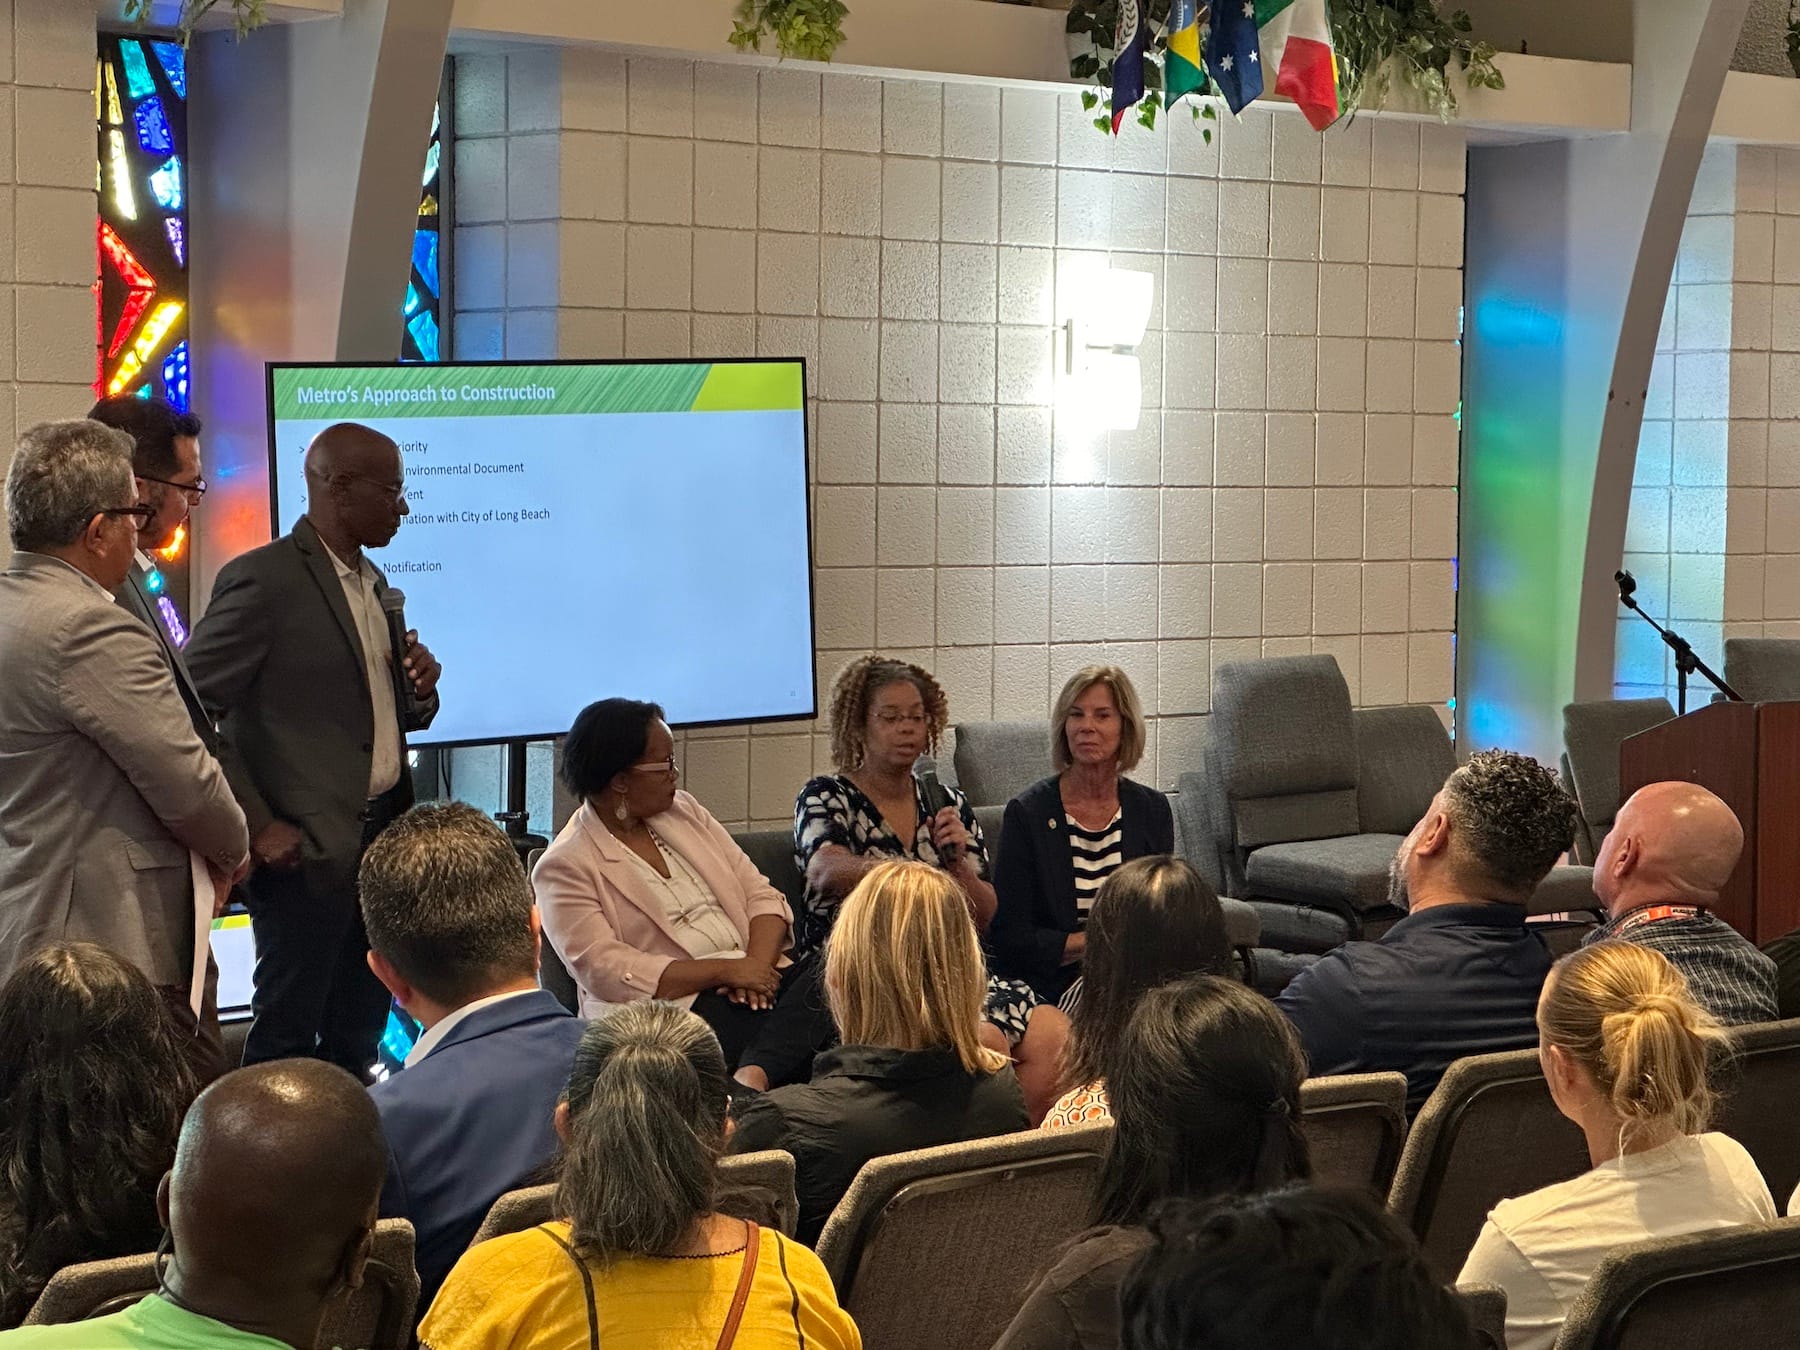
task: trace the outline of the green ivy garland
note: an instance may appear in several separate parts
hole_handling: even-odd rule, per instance
[[[1786,48],[1789,61],[1797,76],[1800,76],[1800,0],[1791,0],[1788,13],[1786,37]]]
[[[728,41],[737,49],[761,51],[764,38],[772,39],[781,57],[828,62],[845,35],[842,24],[849,11],[843,0],[739,0],[734,13],[734,25]]]
[[[1440,12],[1434,0],[1331,0],[1330,11],[1334,45],[1340,65],[1339,98],[1341,115],[1382,107],[1389,94],[1394,72],[1434,114],[1448,121],[1458,112],[1458,101],[1449,73],[1453,62],[1469,87],[1504,88],[1504,79],[1494,62],[1494,47],[1472,37],[1472,23],[1463,11]],[[1083,97],[1084,107],[1098,108],[1110,91],[1119,0],[1072,0],[1066,26],[1071,46],[1070,75],[1093,86]],[[1150,0],[1146,7],[1153,37],[1145,69],[1146,98],[1137,118],[1142,126],[1154,127],[1156,102],[1149,94],[1161,90],[1170,0]],[[1800,28],[1790,26],[1790,46],[1800,71]],[[1110,119],[1103,114],[1093,120],[1097,129],[1110,130]],[[1210,100],[1195,111],[1196,116],[1215,116]],[[1217,86],[1209,84],[1208,93],[1217,96]]]
[[[182,0],[176,26],[183,42],[187,41],[203,17],[221,4],[226,4],[233,18],[236,32],[240,38],[267,22],[266,0]],[[153,0],[125,0],[123,11],[126,20],[141,25],[150,22]]]

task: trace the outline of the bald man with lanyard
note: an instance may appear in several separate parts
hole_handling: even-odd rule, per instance
[[[384,827],[413,804],[414,792],[406,757],[405,732],[427,728],[437,712],[438,663],[410,632],[405,652],[394,653],[380,601],[388,583],[364,552],[390,543],[408,512],[399,449],[389,437],[356,423],[339,423],[320,432],[306,452],[307,511],[289,534],[237,558],[222,570],[185,654],[201,697],[221,728],[220,760],[249,821],[255,867],[246,885],[256,949],[253,1019],[244,1062],[316,1055],[368,1080],[387,1017],[389,994],[370,971],[354,879],[363,852]]]

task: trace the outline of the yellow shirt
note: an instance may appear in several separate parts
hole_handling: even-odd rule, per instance
[[[420,1328],[421,1350],[588,1350],[589,1330],[582,1280],[567,1251],[543,1231],[535,1229],[482,1242],[460,1258],[433,1302]],[[605,1267],[590,1267],[603,1350],[715,1350],[742,1270],[741,1252],[711,1257],[681,1258],[619,1257]],[[733,1350],[861,1350],[860,1334],[848,1313],[839,1308],[830,1278],[813,1252],[767,1228],[762,1229],[759,1259]],[[570,1225],[559,1222],[547,1226],[568,1242]]]

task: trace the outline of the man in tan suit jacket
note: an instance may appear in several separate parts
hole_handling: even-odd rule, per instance
[[[201,743],[154,636],[112,597],[132,563],[139,517],[127,436],[90,421],[35,426],[22,437],[6,477],[5,498],[14,553],[0,580],[0,979],[35,948],[67,938],[101,943],[143,970],[177,1011],[187,1008],[193,965],[196,903],[213,912],[244,868],[248,854],[247,827],[218,763]],[[184,1024],[196,1031],[195,1065],[217,1069],[217,1024],[201,1028],[187,1011]],[[210,872],[209,894],[194,895],[190,851],[204,859]]]

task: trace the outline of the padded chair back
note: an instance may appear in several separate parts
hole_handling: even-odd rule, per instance
[[[1229,851],[1229,825],[1225,822],[1223,806],[1215,801],[1216,789],[1203,752],[1200,768],[1179,774],[1176,791],[1171,796],[1177,854],[1190,863],[1223,896],[1229,889],[1226,864]]]
[[[1720,1102],[1715,1127],[1735,1139],[1750,1152],[1779,1205],[1784,1205],[1800,1182],[1800,1130],[1796,1130],[1793,1115],[1796,1104],[1800,1104],[1800,1019],[1732,1028],[1739,1052],[1720,1083]]]
[[[1800,639],[1728,638],[1724,645],[1724,678],[1744,699],[1754,702],[1800,700]]]
[[[1353,716],[1358,760],[1357,793],[1360,832],[1406,835],[1425,814],[1433,798],[1456,766],[1455,752],[1448,733],[1435,708],[1425,705],[1356,709]]]
[[[1666,698],[1574,702],[1566,705],[1562,713],[1569,779],[1573,782],[1577,802],[1595,851],[1609,830],[1622,802],[1619,775],[1620,746],[1623,740],[1672,719],[1676,713]]]
[[[1583,1133],[1555,1110],[1534,1048],[1464,1058],[1453,1063],[1414,1121],[1405,1142],[1388,1206],[1414,1232],[1432,1269],[1448,1284],[1457,1277],[1487,1215],[1496,1203],[1578,1175],[1590,1167]]]
[[[580,1014],[579,990],[575,980],[562,961],[551,942],[546,937],[540,942],[539,959],[539,985],[553,994],[563,1006],[573,1013]],[[528,877],[533,875],[546,849],[538,848],[531,851],[527,860]]]
[[[794,832],[790,829],[737,832],[732,838],[755,865],[757,869],[787,900],[791,909],[798,913],[804,896],[805,880],[796,864]]]
[[[1003,803],[998,805],[975,806],[973,810],[988,851],[990,869],[998,864],[1005,807]]]
[[[1800,1219],[1792,1218],[1635,1244],[1613,1253],[1598,1266],[1568,1315],[1555,1343],[1556,1350],[1740,1350],[1793,1344],[1800,1321]]]
[[[1314,1177],[1320,1184],[1369,1189],[1377,1199],[1385,1197],[1394,1175],[1406,1133],[1406,1078],[1398,1072],[1312,1077],[1301,1086],[1301,1130],[1307,1141]]]
[[[753,1189],[771,1194],[779,1229],[791,1237],[798,1217],[794,1158],[784,1150],[767,1150],[728,1156],[720,1160],[719,1175],[722,1190]],[[554,1219],[555,1183],[508,1191],[496,1200],[471,1241],[471,1246],[505,1234],[529,1230]]]
[[[1332,656],[1297,656],[1220,664],[1213,676],[1212,744],[1207,759],[1215,766],[1229,815],[1233,846],[1244,851],[1267,844],[1332,838],[1359,833],[1357,745],[1348,687]]]
[[[350,1350],[405,1350],[411,1342],[420,1287],[414,1260],[415,1242],[413,1226],[406,1220],[386,1219],[376,1225],[370,1260],[361,1286],[339,1301],[327,1312],[318,1343]],[[157,1289],[155,1255],[150,1253],[66,1267],[53,1276],[24,1320],[24,1325],[68,1324],[119,1312]]]
[[[1475,1330],[1477,1350],[1506,1350],[1505,1322],[1507,1302],[1505,1290],[1498,1285],[1458,1285],[1455,1290]]]
[[[816,1250],[834,1281],[841,1304],[859,1324],[865,1350],[990,1350],[1058,1247],[1082,1228],[1093,1181],[1111,1133],[1110,1123],[1065,1130],[1034,1131],[892,1155],[867,1162],[825,1226]]]
[[[954,728],[955,744],[953,759],[957,783],[973,806],[1003,806],[1023,789],[1053,773],[1048,719],[1042,721],[957,724]]]

